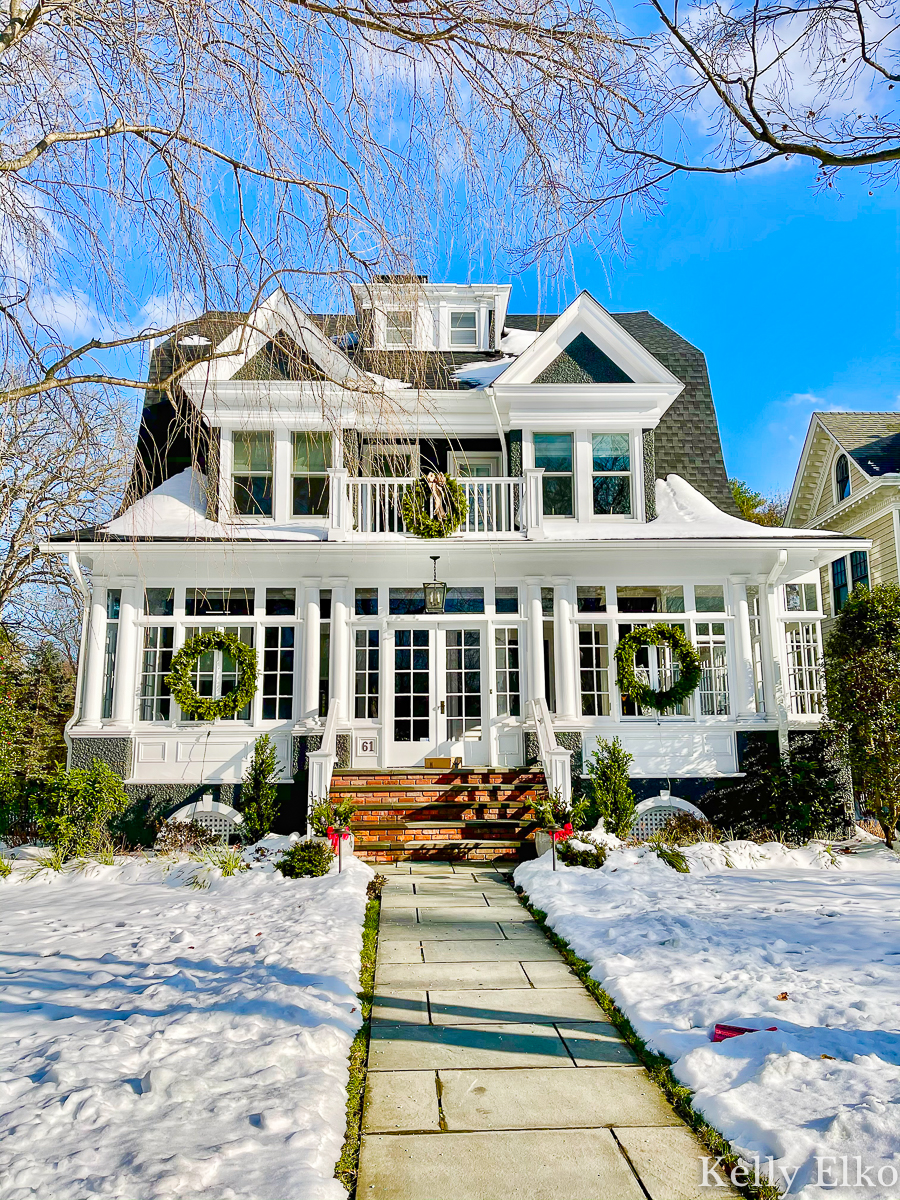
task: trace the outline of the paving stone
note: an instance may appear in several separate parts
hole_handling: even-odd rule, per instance
[[[523,1019],[541,1023],[591,1020],[602,1016],[601,1011],[586,992],[568,988],[554,989],[533,989],[457,990],[429,989],[428,995],[430,1003],[432,1023],[436,1025],[450,1025],[492,1022],[517,1022]],[[410,991],[409,1002],[414,998]]]
[[[423,946],[424,961],[435,963],[443,962],[516,961],[526,959],[530,962],[541,960],[549,962],[559,962],[558,952],[541,936],[533,940],[521,938],[512,941],[508,939],[497,941],[478,941],[467,939],[456,941],[430,941]],[[380,941],[378,955],[381,962],[382,949]],[[398,961],[419,961],[403,959]]]
[[[370,1135],[363,1138],[357,1195],[363,1200],[513,1200],[644,1200],[644,1195],[609,1130],[525,1131],[489,1133],[447,1133],[427,1135]]]
[[[612,1067],[585,1069],[574,1067],[563,1069],[440,1071],[442,1111],[449,1130],[469,1130],[543,1128],[575,1128],[637,1125],[642,1127],[672,1125],[681,1126],[680,1120],[664,1101],[657,1087],[643,1069]]]
[[[390,941],[379,937],[377,956],[378,967],[399,963],[419,963],[423,962],[421,946],[418,941]]]
[[[487,921],[482,918],[466,923],[429,921],[415,924],[415,936],[421,939],[423,943],[438,940],[499,940],[504,935],[501,926],[495,921]],[[411,926],[407,926],[404,936],[408,939]]]
[[[527,988],[531,986],[527,975],[517,961],[459,962],[441,963],[437,962],[388,964],[379,961],[376,973],[376,988],[411,985],[425,989],[438,988]]]
[[[524,918],[513,923],[504,915],[499,922],[502,933],[509,939],[532,939],[546,945],[550,944],[530,915],[523,910]]]
[[[438,921],[461,924],[485,919],[483,913],[475,911],[470,907],[443,904],[442,906],[420,911],[420,919],[421,923],[432,923]],[[522,912],[521,923],[534,922],[530,915],[523,909],[514,909],[510,906],[504,905],[491,908],[496,915],[495,920],[507,923],[519,923],[520,919],[517,913]]]
[[[601,1020],[591,1022],[557,1022],[557,1028],[577,1066],[588,1067],[605,1064],[638,1064],[639,1060],[612,1024]]]
[[[451,897],[431,895],[384,894],[382,902],[382,912],[420,908],[444,910],[451,906],[455,909],[459,907],[474,907],[487,908],[487,901],[481,893],[474,891],[470,893],[454,892]]]
[[[367,1076],[363,1120],[365,1129],[370,1132],[415,1131],[438,1131],[440,1126],[436,1078],[434,1070],[375,1073],[369,1072]]]
[[[560,960],[558,955],[554,950],[554,960],[546,961],[523,961],[523,967],[528,978],[535,988],[557,988],[562,987],[583,988],[582,983],[564,962]]]
[[[651,1200],[699,1200],[703,1197],[735,1197],[739,1194],[732,1187],[702,1186],[704,1157],[711,1157],[708,1150],[700,1145],[689,1130],[683,1127],[665,1128],[616,1128],[616,1135],[638,1173]]]
[[[417,895],[445,897],[459,895],[483,895],[509,898],[512,894],[509,888],[502,884],[494,884],[481,881],[468,881],[463,877],[455,876],[452,883],[445,884],[434,880],[428,880],[423,883],[410,880],[410,887],[414,886]],[[398,884],[390,884],[390,890],[394,889]]]
[[[377,989],[373,1002],[372,1023],[407,1024],[428,1025],[429,1019],[426,991],[422,989],[385,987]]]
[[[449,862],[430,861],[428,862],[411,862],[409,865],[410,873],[414,875],[432,875],[439,876],[452,875],[455,873],[453,867]]]
[[[552,1025],[510,1023],[445,1027],[406,1025],[372,1025],[368,1071],[399,1072],[412,1069],[493,1068],[570,1067],[571,1059],[562,1040]]]

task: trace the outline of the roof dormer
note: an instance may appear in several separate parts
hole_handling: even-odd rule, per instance
[[[425,276],[376,276],[373,281],[352,288],[358,324],[365,348],[386,351],[486,352],[498,349],[511,289],[508,285],[484,284],[431,284]]]

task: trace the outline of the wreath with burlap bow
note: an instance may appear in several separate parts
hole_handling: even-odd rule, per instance
[[[172,658],[170,674],[165,677],[165,682],[184,716],[204,720],[212,720],[234,717],[249,703],[257,690],[257,655],[253,648],[240,641],[236,633],[230,631],[212,630],[189,638]],[[232,691],[218,698],[200,696],[196,690],[193,679],[194,669],[199,658],[204,654],[216,650],[227,652],[234,660],[237,670],[236,686]]]
[[[445,538],[456,532],[465,519],[467,512],[467,501],[464,489],[456,479],[440,472],[431,472],[417,480],[405,491],[401,503],[401,511],[407,531],[421,538]]]
[[[679,705],[689,698],[700,684],[702,676],[701,662],[695,648],[683,631],[671,625],[658,623],[652,626],[634,628],[619,641],[615,653],[617,668],[617,683],[621,692],[641,707],[663,712]],[[636,675],[635,654],[642,646],[668,644],[680,666],[680,677],[668,688],[656,691]]]

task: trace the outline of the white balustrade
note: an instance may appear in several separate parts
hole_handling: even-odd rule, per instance
[[[465,515],[457,533],[474,536],[491,536],[497,534],[526,534],[524,481],[518,478],[484,477],[480,478],[462,478],[458,480],[465,496]],[[378,534],[403,534],[407,532],[402,510],[402,503],[405,492],[419,482],[415,478],[354,478],[349,480],[352,527],[357,533]],[[428,512],[433,515],[433,504],[429,497]]]

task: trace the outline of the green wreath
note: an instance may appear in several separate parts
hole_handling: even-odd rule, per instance
[[[701,662],[694,646],[681,630],[671,625],[659,623],[649,627],[636,627],[619,641],[615,653],[617,668],[617,683],[621,692],[642,707],[652,708],[659,712],[675,707],[690,697],[700,684],[702,676]],[[640,646],[668,644],[680,663],[681,675],[668,689],[656,691],[636,676],[635,655]]]
[[[257,656],[254,649],[241,642],[233,631],[214,630],[191,637],[172,658],[170,674],[164,680],[184,715],[203,720],[214,720],[236,716],[250,701],[256,693]],[[219,698],[202,697],[197,693],[192,677],[194,666],[201,655],[214,650],[226,651],[234,658],[238,671],[237,683],[233,691]]]
[[[445,474],[436,473],[430,478],[443,488],[446,511],[442,517],[431,517],[428,511],[428,498],[425,479],[419,478],[404,493],[401,503],[401,510],[406,529],[415,536],[426,538],[447,538],[456,531],[466,518],[468,506],[464,489],[457,480]]]

